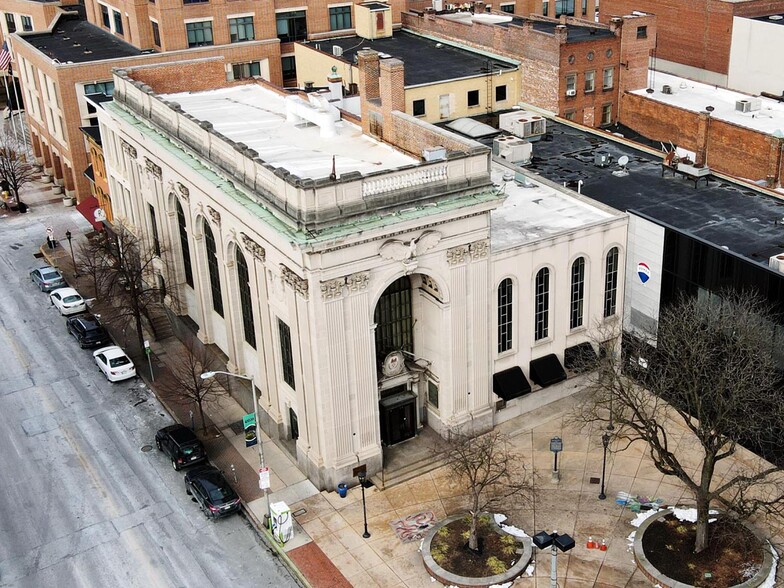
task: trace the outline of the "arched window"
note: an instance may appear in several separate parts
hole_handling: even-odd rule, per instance
[[[403,276],[391,284],[380,297],[374,313],[374,320],[376,324],[375,337],[377,360],[382,361],[390,352],[400,350],[413,351],[411,291],[411,284],[408,276]]]
[[[254,348],[256,347],[256,341],[253,314],[253,309],[248,267],[246,260],[241,250],[237,246],[236,254],[237,275],[242,314],[243,328],[245,341]]]
[[[572,263],[571,277],[570,300],[570,329],[574,329],[583,325],[584,288],[585,270],[585,261],[583,257],[579,257]]]
[[[214,311],[223,317],[224,315],[220,279],[216,246],[213,233],[209,225],[204,221],[205,250],[206,249],[208,267],[213,307]]]
[[[510,350],[512,346],[513,292],[513,284],[511,278],[506,278],[499,284],[498,291],[497,309],[498,315],[498,353]]]
[[[606,257],[605,282],[604,295],[604,317],[609,317],[616,314],[617,306],[618,267],[619,261],[619,252],[617,247],[613,247],[608,253]]]
[[[186,283],[192,288],[194,285],[193,276],[190,253],[188,235],[186,227],[184,212],[178,200],[176,202],[176,211],[182,255],[182,259]]]
[[[534,340],[537,341],[548,337],[549,331],[549,280],[550,270],[547,268],[543,268],[536,274],[535,285],[535,314],[534,318],[535,332]]]

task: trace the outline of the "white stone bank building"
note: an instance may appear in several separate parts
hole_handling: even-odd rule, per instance
[[[159,239],[164,249],[157,276],[182,303],[174,310],[196,324],[199,339],[217,346],[229,358],[229,370],[255,377],[262,420],[271,436],[295,440],[297,463],[318,488],[329,488],[349,478],[356,464],[365,462],[371,475],[383,467],[384,447],[406,441],[428,426],[440,433],[470,423],[474,430],[486,429],[575,391],[568,363],[610,321],[618,321],[622,310],[627,216],[534,176],[530,179],[492,160],[490,149],[399,112],[385,113],[384,127],[394,124],[400,144],[393,146],[365,133],[325,95],[285,94],[255,81],[202,91],[163,94],[135,78],[144,68],[116,71],[114,99],[98,113],[115,217],[145,239]],[[241,404],[252,411],[251,397],[239,397]]]

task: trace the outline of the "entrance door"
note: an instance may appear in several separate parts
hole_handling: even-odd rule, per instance
[[[416,397],[410,390],[402,393],[387,397],[380,401],[381,431],[381,440],[384,445],[393,445],[415,436],[416,432]]]

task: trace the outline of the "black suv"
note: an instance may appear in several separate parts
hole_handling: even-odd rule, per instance
[[[67,330],[77,341],[81,348],[96,347],[111,344],[111,339],[108,333],[97,317],[91,314],[87,314],[69,318],[66,322]]]
[[[205,465],[189,471],[184,477],[186,491],[200,507],[206,516],[213,519],[228,515],[239,510],[241,506],[240,498],[227,482],[220,470],[210,465]]]
[[[176,470],[205,461],[208,458],[204,447],[191,429],[179,424],[174,424],[159,430],[155,437],[157,448],[165,453],[171,460],[173,468]]]

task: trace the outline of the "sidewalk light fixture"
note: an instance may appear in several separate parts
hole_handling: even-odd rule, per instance
[[[362,536],[366,539],[372,537],[368,530],[365,491],[366,472],[363,468],[358,474],[359,483],[361,487],[362,498],[363,506],[364,528],[364,532]]]
[[[74,272],[74,277],[79,278],[78,270],[76,265],[74,253],[72,243],[72,235],[70,231],[71,230],[67,230],[65,234],[66,239],[68,242],[70,250]]]
[[[541,550],[551,547],[551,567],[550,584],[551,588],[558,588],[557,577],[557,557],[558,551],[566,552],[570,550],[575,546],[575,542],[572,537],[567,534],[559,534],[555,531],[549,533],[541,531],[532,538],[534,545]]]
[[[603,454],[601,486],[600,495],[599,493],[598,499],[602,500],[606,499],[605,489],[605,485],[606,463],[608,447],[611,439],[609,434],[605,432],[602,436]]]
[[[225,371],[205,371],[200,376],[202,380],[210,379],[218,374],[245,380],[250,382],[254,408],[256,434],[258,449],[260,475],[265,466],[265,462],[258,409],[258,399],[256,393],[254,377],[237,374]],[[268,488],[263,489],[266,499],[266,517],[268,522],[270,533],[272,530],[272,523]]]

